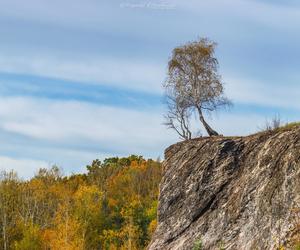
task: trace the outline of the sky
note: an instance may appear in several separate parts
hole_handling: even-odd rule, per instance
[[[162,84],[165,80],[167,63],[173,48],[206,36],[219,44],[215,52],[220,65],[220,73],[225,84],[225,92],[235,105],[229,110],[221,110],[209,117],[209,122],[216,130],[225,135],[245,135],[257,132],[271,118],[279,114],[283,122],[299,121],[300,71],[300,1],[278,0],[212,0],[208,1],[194,0],[185,1],[173,0],[166,1],[154,0],[31,0],[0,0],[0,170],[16,170],[22,178],[32,177],[38,168],[57,165],[63,168],[65,174],[84,172],[86,165],[97,159],[115,156],[142,155],[147,158],[163,158],[164,149],[179,140],[176,134],[162,126],[164,110]]]

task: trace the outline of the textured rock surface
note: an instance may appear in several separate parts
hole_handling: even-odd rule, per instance
[[[297,221],[294,209],[300,206],[300,128],[296,127],[289,130],[259,134],[246,137],[229,137],[202,138],[176,144],[168,148],[165,153],[164,174],[160,187],[160,192],[158,218],[158,227],[149,246],[149,249],[191,249],[197,239],[201,239],[204,249],[220,249],[221,244],[225,249],[275,249],[279,242],[288,245]]]

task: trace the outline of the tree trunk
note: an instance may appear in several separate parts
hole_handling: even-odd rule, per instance
[[[202,123],[207,132],[209,136],[218,136],[219,134],[209,126],[209,124],[205,121],[202,111],[200,107],[197,107],[197,108],[199,115],[200,122]]]

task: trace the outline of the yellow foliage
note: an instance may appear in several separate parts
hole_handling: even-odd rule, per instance
[[[157,219],[153,220],[152,220],[149,225],[148,228],[149,235],[152,236],[155,231],[157,227]]]
[[[37,176],[27,181],[18,180],[14,175],[8,175],[0,184],[6,183],[0,191],[3,197],[1,201],[5,206],[3,210],[10,220],[8,237],[10,240],[8,249],[33,250],[45,249],[50,250],[74,250],[93,249],[116,250],[126,249],[137,250],[145,248],[156,226],[156,217],[158,186],[161,176],[160,163],[151,160],[147,161],[138,156],[131,156],[127,158],[115,158],[107,159],[103,164],[99,161],[93,161],[94,165],[89,167],[89,173],[82,175],[72,175],[68,177],[62,177],[58,168],[40,170]],[[0,250],[4,247],[0,238]]]
[[[58,250],[83,250],[84,248],[84,240],[83,236],[81,232],[81,226],[76,220],[68,219],[66,221],[62,222],[55,227],[55,228],[51,230],[47,230],[44,234],[44,239],[47,240],[47,245],[51,248],[49,249]]]

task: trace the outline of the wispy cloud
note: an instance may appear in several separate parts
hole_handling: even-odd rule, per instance
[[[107,152],[114,150],[117,152],[135,152],[146,153],[147,151],[154,152],[172,140],[172,137],[166,133],[162,125],[162,118],[161,111],[145,112],[107,106],[100,106],[89,103],[73,101],[52,101],[44,99],[34,98],[2,98],[0,101],[0,127],[7,131],[38,139],[46,140],[62,144],[67,143],[85,144],[89,143],[101,145],[106,148]]]
[[[136,89],[115,86],[113,85],[98,84],[85,82],[64,80],[55,78],[43,77],[24,74],[6,73],[0,73],[0,96],[27,96],[61,100],[74,100],[121,107],[126,108],[132,108],[136,110],[155,109],[160,108],[162,97],[160,93],[143,91]]]
[[[5,72],[26,74],[70,80],[85,82],[92,84],[115,86],[148,92],[161,92],[161,84],[164,80],[165,68],[163,65],[157,65],[143,62],[133,61],[124,61],[118,58],[88,59],[83,62],[64,58],[45,56],[28,56],[24,57],[18,56],[0,54],[0,71]]]
[[[48,163],[43,161],[39,161],[30,159],[20,159],[12,158],[4,156],[0,156],[0,171],[15,171],[21,177],[26,179],[32,177],[36,173],[39,168],[46,168],[50,167]]]
[[[180,8],[189,10],[194,12],[198,12],[206,13],[207,15],[211,14],[212,9],[214,9],[216,13],[222,13],[222,16],[224,16],[224,10],[227,10],[236,15],[242,17],[246,18],[250,18],[254,21],[260,22],[264,20],[275,21],[275,15],[273,14],[278,14],[279,12],[286,17],[285,21],[280,23],[286,26],[286,23],[294,18],[300,19],[296,14],[300,12],[300,6],[299,2],[293,1],[279,1],[275,0],[271,1],[265,0],[233,0],[229,1],[223,0],[201,1],[193,0],[187,2],[183,2],[179,0],[175,0],[175,2]],[[286,14],[291,14],[291,16],[286,16]],[[278,18],[277,23],[281,22]]]
[[[271,85],[255,79],[235,78],[229,77],[225,79],[227,83],[226,88],[228,94],[235,102],[244,104],[255,105],[259,105],[263,107],[274,107],[280,109],[289,109],[300,110],[299,95],[300,97],[300,88],[298,84],[291,84],[287,85],[280,83],[275,84]]]

